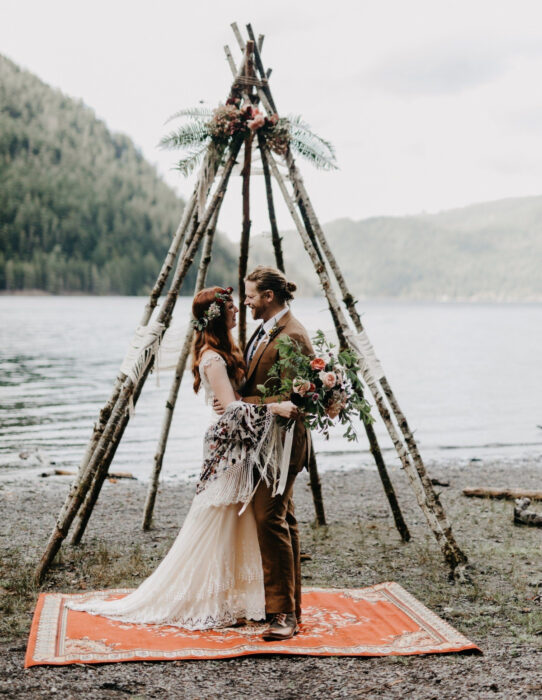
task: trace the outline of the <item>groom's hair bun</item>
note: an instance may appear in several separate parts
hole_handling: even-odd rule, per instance
[[[255,283],[258,292],[269,290],[273,291],[278,302],[283,303],[287,302],[293,299],[293,292],[297,290],[297,286],[294,282],[289,282],[283,272],[276,268],[262,265],[258,265],[245,279],[245,281],[250,281]]]

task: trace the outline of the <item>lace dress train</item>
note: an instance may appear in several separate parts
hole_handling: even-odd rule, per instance
[[[255,521],[250,501],[255,485],[255,472],[263,472],[270,459],[276,458],[277,441],[274,432],[275,423],[267,409],[234,401],[228,408],[225,414],[209,427],[205,435],[203,468],[194,499],[180,531],[168,553],[153,573],[134,591],[122,598],[98,599],[91,594],[78,601],[67,603],[69,608],[128,622],[167,624],[195,630],[229,626],[239,618],[258,620],[265,617],[265,601],[262,566]],[[203,356],[200,369],[212,362],[224,362],[218,354],[208,351]],[[209,399],[210,388],[204,370],[201,379]]]

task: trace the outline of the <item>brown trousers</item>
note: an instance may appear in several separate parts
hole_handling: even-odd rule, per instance
[[[301,616],[301,577],[298,527],[292,498],[294,482],[299,470],[291,466],[283,495],[272,496],[272,486],[267,486],[262,480],[254,496],[253,503],[263,566],[266,608],[266,613],[295,612],[299,620]]]

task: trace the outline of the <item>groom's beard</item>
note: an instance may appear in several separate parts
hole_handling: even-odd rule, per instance
[[[265,308],[259,307],[249,307],[251,311],[252,319],[257,320],[261,319],[264,312],[265,312]]]

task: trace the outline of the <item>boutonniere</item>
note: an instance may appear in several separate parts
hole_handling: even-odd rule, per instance
[[[270,330],[268,334],[268,342],[271,342],[278,333],[280,332],[281,328],[278,324],[275,324]]]

